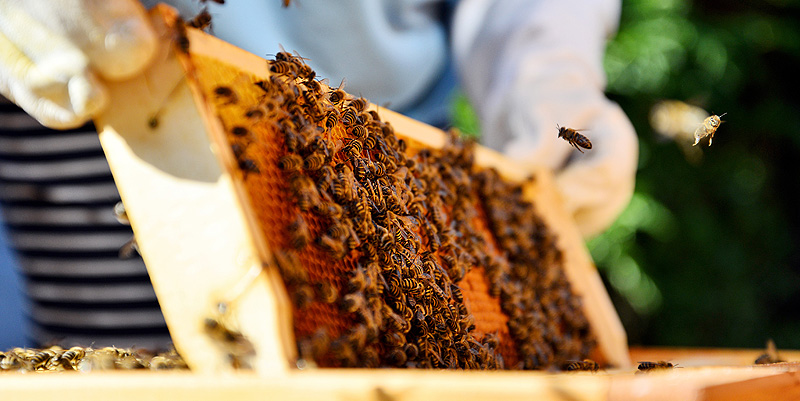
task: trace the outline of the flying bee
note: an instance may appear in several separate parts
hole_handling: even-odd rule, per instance
[[[638,370],[643,371],[648,371],[664,369],[671,369],[676,366],[669,362],[664,361],[650,362],[639,362]]]
[[[206,7],[198,14],[191,20],[187,23],[190,27],[198,29],[203,30],[210,27],[212,18],[210,13]]]
[[[567,371],[590,371],[595,372],[599,370],[599,365],[594,361],[590,359],[585,359],[582,361],[573,361],[565,365],[563,369]]]
[[[558,133],[558,137],[563,139],[582,153],[585,153],[580,148],[588,149],[592,149],[592,144],[590,140],[585,136],[581,134],[577,130],[565,127],[559,127],[557,124]]]
[[[214,88],[214,93],[216,98],[224,101],[223,105],[236,104],[239,99],[237,94],[229,87],[225,86],[218,86]]]
[[[708,146],[711,146],[713,139],[714,134],[723,121],[720,118],[728,113],[724,113],[718,116],[714,115],[707,117],[700,126],[696,129],[694,134],[695,140],[693,146],[696,146],[703,137],[709,136],[709,141]]]

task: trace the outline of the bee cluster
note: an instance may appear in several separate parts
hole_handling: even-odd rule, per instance
[[[143,369],[157,370],[188,369],[187,365],[178,353],[173,349],[169,351],[157,354],[148,350],[138,349],[126,349],[111,347],[96,349],[80,347],[73,347],[66,350],[58,346],[53,346],[45,349],[23,348],[16,348],[0,353],[0,372],[67,371],[77,371],[86,372],[104,370],[120,370]]]
[[[341,89],[328,87],[300,57],[281,51],[269,62],[269,77],[248,76],[210,58],[195,64],[202,88],[223,124],[236,166],[263,234],[293,304],[294,329],[298,347],[298,366],[395,367],[485,369],[532,369],[562,366],[565,361],[585,359],[595,344],[578,297],[572,291],[562,269],[563,259],[555,238],[523,196],[521,185],[506,182],[494,171],[476,166],[472,144],[451,133],[444,149],[427,149],[401,139],[365,99],[351,96]]]

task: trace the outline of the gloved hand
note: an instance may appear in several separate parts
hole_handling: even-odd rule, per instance
[[[574,217],[584,237],[600,233],[612,223],[629,201],[633,192],[638,152],[636,133],[620,107],[604,97],[605,76],[602,66],[606,38],[616,29],[620,8],[619,0],[462,0],[455,14],[453,37],[456,59],[465,89],[480,116],[485,144],[502,152],[529,168],[548,167],[555,171],[556,183],[564,198],[566,208]],[[581,131],[593,143],[593,148],[581,153],[558,136],[557,124]]]
[[[80,126],[106,106],[107,96],[102,80],[119,80],[133,76],[146,67],[155,54],[157,37],[150,24],[142,5],[137,0],[0,0],[0,92],[42,123],[52,128],[65,129]]]

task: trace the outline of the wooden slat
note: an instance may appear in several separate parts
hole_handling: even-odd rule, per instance
[[[215,304],[226,299],[241,280],[260,268],[262,263],[230,175],[221,166],[207,133],[209,121],[200,113],[190,90],[185,69],[177,60],[170,46],[163,46],[155,62],[143,75],[128,81],[109,85],[110,110],[96,119],[101,142],[129,217],[175,345],[193,369],[199,371],[231,370],[226,351],[217,347],[203,331],[202,322],[215,311]],[[245,293],[237,299],[233,317],[252,341],[259,356],[255,369],[266,374],[279,374],[288,369],[291,354],[290,341],[280,336],[279,326],[290,324],[290,317],[285,314],[286,296],[262,273]],[[163,37],[171,38],[171,32],[165,24],[171,15],[171,9],[160,7],[152,13],[154,24]],[[153,129],[149,123],[154,115],[159,124]]]

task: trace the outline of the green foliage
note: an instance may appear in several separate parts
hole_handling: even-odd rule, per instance
[[[800,253],[796,249],[800,234],[797,187],[799,169],[795,160],[800,146],[800,100],[792,83],[800,70],[800,6],[789,1],[751,2],[625,0],[619,34],[609,43],[605,62],[609,95],[623,107],[636,128],[641,143],[636,193],[631,203],[611,229],[588,244],[610,287],[632,343],[655,345],[761,347],[772,337],[780,348],[800,348],[800,311]],[[651,106],[661,99],[677,99],[702,107],[715,114],[727,113],[711,147],[701,142],[703,158],[690,163],[681,149],[682,145],[656,136],[647,119]]]
[[[480,122],[474,109],[470,103],[466,95],[462,92],[458,92],[454,94],[451,106],[452,122],[454,127],[458,129],[464,136],[478,140],[480,139]]]

